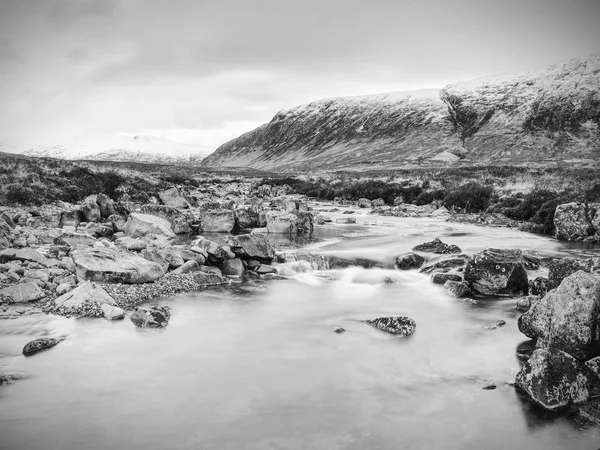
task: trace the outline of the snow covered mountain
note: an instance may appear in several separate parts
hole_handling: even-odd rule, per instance
[[[554,161],[583,160],[599,161],[600,152],[600,53],[584,58],[579,58],[541,70],[514,76],[491,77],[447,86],[443,89],[368,96],[320,100],[277,113],[270,122],[222,145],[200,164],[207,167],[250,167],[262,169],[295,170],[359,168],[386,169],[415,164],[446,165],[453,162],[519,164],[531,162],[541,163]]]
[[[124,162],[130,161],[140,163],[169,164],[190,164],[197,165],[210,150],[200,146],[173,142],[153,137],[140,135],[132,136],[117,135],[109,137],[92,139],[84,141],[74,140],[63,144],[50,146],[40,146],[23,151],[24,155],[36,157],[47,157],[71,160],[86,160]]]

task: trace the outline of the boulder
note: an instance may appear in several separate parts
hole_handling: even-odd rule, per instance
[[[529,291],[530,295],[538,296],[542,297],[545,296],[548,291],[549,279],[542,277],[537,277],[534,279],[529,281]]]
[[[96,196],[90,196],[85,199],[80,207],[81,214],[86,222],[100,222],[102,218],[101,212],[99,207],[96,201]]]
[[[100,210],[100,214],[102,219],[106,219],[110,216],[116,213],[116,209],[113,200],[105,194],[100,193],[96,195],[96,202]]]
[[[261,262],[271,262],[275,256],[275,250],[270,240],[265,235],[251,234],[245,234],[227,238],[227,243],[235,255],[244,259],[254,259]]]
[[[400,270],[407,270],[420,268],[423,264],[425,260],[422,256],[416,253],[406,253],[401,255],[396,258],[396,267]]]
[[[177,248],[170,246],[160,250],[164,258],[168,263],[171,270],[176,269],[182,266],[185,262],[181,255],[179,253]]]
[[[105,223],[89,222],[86,226],[84,230],[85,233],[90,235],[96,238],[113,236],[114,232],[114,229],[111,223]]]
[[[163,191],[158,194],[161,201],[164,205],[170,206],[178,208],[189,208],[190,206],[189,202],[185,195],[176,187],[173,187],[164,191]]]
[[[150,261],[142,257],[126,252],[117,252],[107,249],[103,250],[99,249],[89,249],[85,250],[77,250],[72,253],[72,258],[75,265],[78,277],[84,280],[133,284],[152,282],[166,274],[159,264]]]
[[[226,260],[235,257],[235,255],[228,246],[223,246],[219,244],[204,237],[200,237],[192,242],[192,246],[202,249],[207,252],[209,260],[214,263],[217,264],[221,263]]]
[[[530,309],[519,318],[518,325],[520,331],[529,337],[538,339],[538,347],[559,349],[581,360],[586,360],[600,353],[600,274],[590,274],[582,271],[578,271],[563,280],[560,286],[555,290],[550,291],[546,296],[532,305]]]
[[[119,320],[124,319],[125,315],[125,311],[119,307],[106,303],[100,305],[104,318],[108,320]]]
[[[29,342],[25,345],[22,352],[24,356],[30,356],[32,355],[48,349],[57,345],[60,341],[54,338],[42,337]]]
[[[177,237],[171,229],[170,223],[166,220],[159,217],[146,214],[135,213],[131,213],[128,218],[124,231],[127,236],[133,238],[143,238],[150,239],[154,236],[162,237],[168,239],[173,239]]]
[[[571,258],[557,258],[551,260],[548,265],[549,272],[548,273],[548,281],[547,288],[548,290],[555,289],[560,285],[563,279],[576,272],[582,270],[586,272],[591,272],[600,268],[600,258],[579,259]]]
[[[63,308],[68,314],[81,314],[87,307],[100,307],[105,304],[113,306],[116,306],[116,301],[100,286],[94,283],[88,282],[84,282],[74,289],[62,295],[54,300],[55,305]]]
[[[395,316],[393,317],[385,317],[368,320],[364,320],[364,322],[374,327],[392,334],[407,337],[415,333],[416,328],[416,324],[414,320],[406,316]]]
[[[30,248],[16,249],[9,248],[0,251],[0,263],[3,263],[11,261],[36,262],[37,263],[43,264],[46,262],[46,258],[43,254],[36,250]]]
[[[227,276],[239,277],[243,276],[245,270],[244,265],[242,259],[237,258],[227,260],[222,264],[221,269],[222,273]]]
[[[464,279],[471,289],[480,294],[499,296],[519,296],[528,294],[528,280],[527,273],[521,261],[521,251],[517,250],[499,249],[488,249],[476,254],[467,263],[464,273]]]
[[[541,298],[534,296],[530,296],[526,297],[522,297],[517,300],[516,305],[516,310],[521,311],[525,312],[529,310],[534,302],[535,301],[539,300]]]
[[[311,213],[298,210],[294,210],[290,212],[282,211],[268,211],[266,214],[266,226],[268,233],[277,234],[305,234],[309,235],[313,230],[313,217]]]
[[[239,227],[242,228],[254,228],[260,226],[260,207],[253,205],[240,205],[235,208],[235,213]]]
[[[201,225],[203,232],[216,232],[231,233],[234,229],[236,224],[234,212],[228,209],[212,209],[205,212],[202,218]]]
[[[464,280],[462,278],[460,275],[451,273],[441,273],[437,272],[439,273],[434,273],[432,277],[432,282],[435,284],[439,284],[443,285],[448,281],[460,282]]]
[[[600,230],[600,203],[585,203],[571,202],[573,203],[562,204],[557,206],[554,217],[554,224],[556,232],[556,238],[571,241],[581,241],[588,240],[600,237],[597,232]]]
[[[193,278],[194,282],[204,287],[211,286],[224,285],[229,284],[229,280],[225,278],[221,275],[212,271],[202,271],[194,273]]]
[[[170,312],[167,307],[157,306],[153,306],[149,307],[137,307],[130,317],[130,319],[137,327],[144,328],[161,328],[166,326],[170,318]]]
[[[162,268],[165,273],[169,270],[169,263],[166,258],[164,254],[160,249],[153,248],[151,249],[146,249],[141,252],[141,256],[145,259],[152,262],[156,263]]]
[[[84,233],[73,232],[64,230],[59,237],[54,238],[53,243],[56,245],[67,245],[72,249],[84,247],[85,248],[92,246],[97,242],[96,238],[88,234]]]
[[[115,232],[123,232],[127,223],[127,218],[124,216],[120,214],[112,214],[107,218],[106,222],[111,224]]]
[[[438,238],[437,238],[432,241],[428,242],[416,246],[411,250],[414,251],[431,253],[442,254],[448,254],[461,253],[462,251],[458,246],[454,245],[450,245],[443,242]]]
[[[364,198],[360,198],[357,203],[357,205],[361,208],[370,208],[372,207],[372,203],[371,200]]]
[[[141,212],[144,214],[160,217],[168,221],[172,231],[178,234],[185,234],[191,232],[190,224],[197,222],[199,219],[194,213],[194,212],[188,209],[183,209],[172,206],[151,204],[146,204],[141,206]]]
[[[471,293],[469,286],[465,283],[461,281],[457,281],[447,280],[443,286],[448,293],[452,296],[456,298],[461,298],[465,297]]]
[[[587,401],[590,397],[590,388],[593,382],[598,382],[589,369],[581,362],[566,353],[559,350],[551,350],[537,348],[516,376],[516,385],[527,393],[534,402],[549,410],[558,410],[573,404],[579,404]]]
[[[13,303],[21,303],[35,301],[39,300],[45,297],[44,293],[36,283],[32,281],[6,287],[0,290],[0,299],[4,298]]]

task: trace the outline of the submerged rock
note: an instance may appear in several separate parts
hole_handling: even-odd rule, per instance
[[[528,295],[528,280],[527,273],[521,261],[521,251],[517,250],[499,249],[487,249],[474,255],[472,259],[467,263],[464,274],[465,281],[475,292],[486,295],[507,296]]]
[[[462,251],[458,246],[454,245],[450,245],[443,242],[438,238],[437,238],[432,241],[428,242],[416,246],[411,250],[414,251],[441,254],[448,254],[461,253]]]
[[[396,258],[396,265],[399,270],[407,270],[420,268],[423,264],[425,260],[422,256],[416,253],[407,253],[400,255]]]
[[[60,340],[53,338],[42,337],[44,338],[39,338],[29,342],[24,346],[22,353],[26,356],[30,356],[32,355],[48,349],[58,344]]]
[[[385,317],[368,320],[362,321],[374,327],[392,334],[407,337],[413,335],[416,329],[416,324],[414,320],[406,316],[393,316],[391,317]]]
[[[157,306],[151,306],[149,307],[137,307],[130,317],[130,319],[137,327],[144,328],[159,328],[164,327],[167,325],[170,318],[170,312],[167,307]]]

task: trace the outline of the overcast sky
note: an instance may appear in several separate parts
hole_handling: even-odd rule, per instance
[[[0,141],[25,146],[60,143],[65,139],[122,133],[161,136],[175,141],[201,144],[213,149],[222,143],[269,120],[279,110],[321,98],[427,88],[497,73],[524,71],[573,57],[600,51],[600,0],[128,0],[0,0]]]

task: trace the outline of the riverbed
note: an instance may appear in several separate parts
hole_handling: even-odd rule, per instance
[[[324,272],[301,271],[287,280],[255,281],[162,299],[155,303],[171,306],[171,320],[165,330],[136,329],[130,321],[111,322],[100,319],[71,319],[41,314],[26,314],[0,322],[0,371],[23,374],[23,378],[0,388],[0,449],[109,449],[464,449],[499,448],[532,449],[597,449],[600,445],[600,429],[584,427],[569,418],[549,416],[538,411],[510,385],[520,367],[515,348],[526,339],[517,329],[516,299],[474,298],[474,302],[454,299],[426,276],[415,271],[402,272],[392,269],[393,257],[437,236],[470,254],[488,247],[530,250],[542,256],[598,256],[598,248],[562,243],[550,238],[507,229],[448,223],[440,219],[406,219],[372,216],[356,211],[357,224],[316,226],[315,240],[304,244],[305,250],[380,261],[382,268],[352,267]],[[403,339],[374,329],[358,320],[404,314],[417,321],[416,334]],[[65,337],[64,341],[50,350],[28,358],[20,355],[24,343],[41,336]],[[507,325],[490,331],[486,326],[503,319]],[[282,241],[279,246],[294,250],[294,243]],[[332,333],[335,327],[344,327],[345,334]],[[331,218],[342,217],[343,208]],[[493,383],[497,389],[482,389]]]

